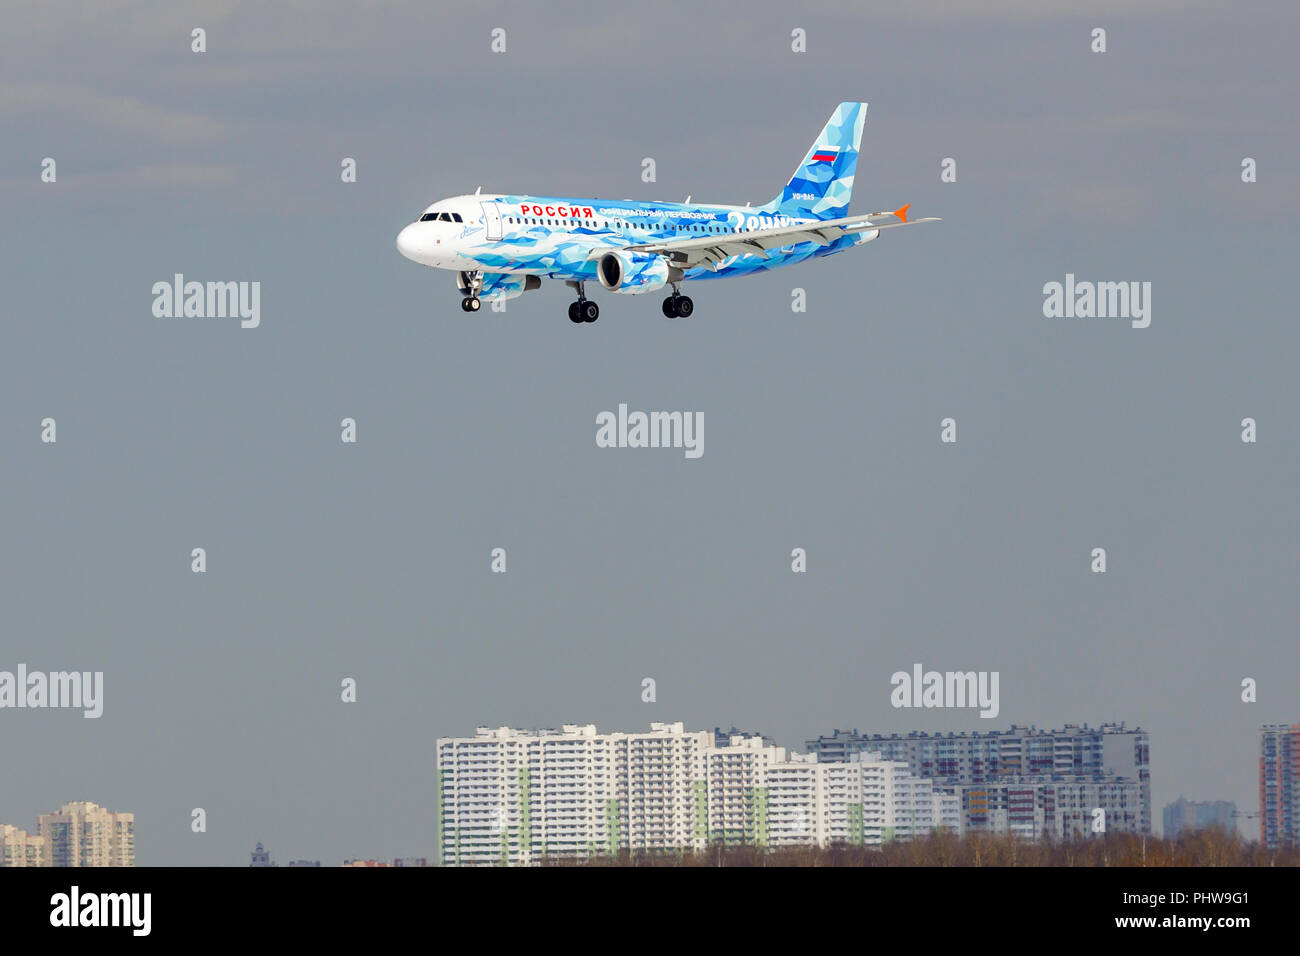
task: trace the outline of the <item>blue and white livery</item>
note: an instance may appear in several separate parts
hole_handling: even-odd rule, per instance
[[[639,294],[671,288],[662,308],[667,317],[687,317],[694,311],[691,299],[680,292],[681,282],[751,274],[838,252],[877,238],[881,230],[937,220],[907,218],[908,205],[894,211],[848,216],[867,103],[843,103],[839,105],[781,193],[765,205],[750,207],[677,203],[485,194],[458,196],[436,202],[399,233],[396,247],[406,257],[427,266],[456,271],[464,311],[478,311],[482,297],[512,298],[540,286],[543,277],[564,281],[578,293],[568,313],[572,322],[595,322],[599,307],[585,296],[586,283],[593,280],[612,293]]]

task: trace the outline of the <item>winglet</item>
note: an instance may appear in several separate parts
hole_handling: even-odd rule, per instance
[[[893,214],[903,222],[907,222],[907,212],[910,207],[910,203],[894,211]]]

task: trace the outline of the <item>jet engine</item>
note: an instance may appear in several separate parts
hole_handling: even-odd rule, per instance
[[[682,270],[669,266],[664,258],[658,255],[626,252],[608,252],[598,260],[597,271],[599,282],[608,291],[624,294],[638,294],[657,291],[668,283],[682,280]]]

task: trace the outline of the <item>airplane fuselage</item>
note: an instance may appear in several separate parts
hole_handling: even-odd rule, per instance
[[[541,286],[545,279],[564,280],[578,296],[569,306],[569,319],[576,323],[595,322],[600,306],[586,297],[586,284],[594,279],[607,292],[629,295],[668,291],[661,308],[669,319],[693,315],[693,301],[679,289],[684,282],[757,273],[840,252],[876,239],[882,230],[936,220],[908,218],[909,203],[891,212],[848,215],[867,103],[843,101],[833,112],[785,185],[770,201],[754,207],[683,203],[481,194],[457,196],[434,203],[397,235],[397,248],[408,258],[429,266],[456,271],[464,312],[478,311],[484,300],[505,300]]]
[[[396,245],[407,258],[440,269],[540,276],[577,281],[596,280],[598,254],[626,247],[682,239],[703,239],[813,222],[754,207],[615,200],[480,194],[453,197],[433,204],[399,234]],[[768,270],[836,252],[876,238],[877,230],[865,230],[827,243],[799,242],[761,254],[735,255],[716,263],[716,268],[692,268],[684,271],[683,280],[726,277]]]

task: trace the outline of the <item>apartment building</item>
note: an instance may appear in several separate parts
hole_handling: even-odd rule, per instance
[[[840,730],[807,742],[807,748],[822,761],[841,763],[862,752],[879,752],[884,760],[904,761],[918,777],[932,780],[935,788],[958,799],[963,830],[1019,834],[1028,838],[1064,839],[1104,831],[1151,833],[1148,735],[1140,729],[1129,729],[1123,724],[1103,724],[1097,728],[1069,724],[1057,731],[1015,726],[1008,730],[953,734],[868,734]]]
[[[35,867],[48,866],[45,841],[43,837],[28,833],[14,825],[0,825],[0,867]]]
[[[439,842],[442,863],[532,863],[544,856],[582,856],[631,850],[703,847],[707,841],[708,798],[703,788],[705,756],[715,743],[712,731],[686,732],[681,724],[654,723],[649,732],[598,734],[594,725],[565,725],[558,730],[522,731],[509,728],[479,728],[475,737],[438,740]]]
[[[1268,848],[1275,849],[1287,846],[1300,846],[1300,724],[1263,725],[1260,730],[1259,787],[1260,813],[1260,842]]]
[[[60,810],[39,816],[39,831],[46,844],[45,851],[48,865],[74,867],[135,866],[134,815],[130,813],[116,813],[89,802],[65,803]]]
[[[767,846],[824,846],[834,841],[873,844],[925,834],[938,825],[961,826],[957,798],[935,793],[930,781],[917,778],[902,761],[883,761],[878,754],[861,754],[843,766],[819,762],[813,754],[790,753],[758,734],[687,731],[681,723],[653,723],[648,733],[598,733],[594,725],[566,725],[557,730],[523,731],[506,728],[479,728],[475,737],[440,739],[437,743],[441,859],[444,865],[531,864],[546,856],[582,857],[620,852],[701,850],[713,843]]]
[[[1237,832],[1237,812],[1236,803],[1229,801],[1190,801],[1180,796],[1177,800],[1165,805],[1163,812],[1163,837],[1174,838],[1181,833],[1199,830],[1214,826],[1231,833]]]

